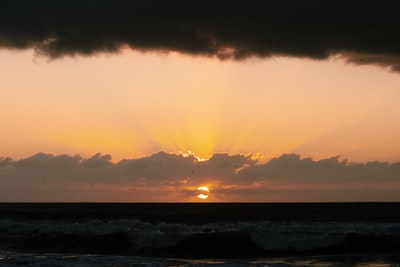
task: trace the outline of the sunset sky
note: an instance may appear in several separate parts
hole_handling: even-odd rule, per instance
[[[211,5],[212,1],[194,1],[189,4],[183,1],[84,1],[42,1],[36,5],[29,1],[11,1],[0,13],[0,201],[400,201],[400,80],[400,21],[398,17],[399,5],[377,0],[360,8],[344,1],[327,1],[323,4],[313,1],[260,4],[256,1],[224,1]],[[209,197],[203,200],[196,197],[200,186],[209,187]]]

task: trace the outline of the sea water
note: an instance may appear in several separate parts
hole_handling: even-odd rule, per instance
[[[166,211],[158,205],[157,216],[140,216],[144,211],[128,214],[124,212],[125,208],[106,216],[102,205],[97,205],[97,211],[88,217],[87,204],[75,204],[73,213],[65,208],[56,211],[43,204],[36,210],[37,205],[3,207],[0,216],[0,266],[165,266],[290,266],[364,266],[400,266],[400,223],[397,218],[398,204],[391,207],[392,217],[380,213],[381,219],[372,218],[352,220],[343,212],[337,211],[336,220],[317,219],[305,220],[294,214],[283,219],[268,219],[274,215],[262,216],[251,214],[246,218],[237,213],[234,218],[229,214],[219,216],[217,220],[212,219],[204,220],[203,216],[210,213],[219,204],[197,207],[197,212],[182,203],[186,211],[173,218],[170,214],[176,214],[176,206],[166,206]],[[187,210],[197,213],[199,219],[186,217]],[[274,211],[282,214],[281,207]],[[368,205],[363,210],[368,211]]]
[[[167,258],[147,257],[127,256],[72,254],[68,253],[64,254],[58,253],[21,253],[0,251],[0,266],[5,267],[11,266],[44,267],[56,266],[63,267],[126,267],[130,266],[145,267],[194,267],[209,266],[216,267],[220,266],[243,267],[247,266],[262,267],[339,267],[389,267],[400,266],[400,264],[379,256],[357,255],[316,256],[298,257],[265,258],[259,259],[185,259]]]

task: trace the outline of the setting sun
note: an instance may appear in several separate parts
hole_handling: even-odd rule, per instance
[[[209,196],[209,191],[208,187],[204,186],[201,186],[197,188],[198,192],[197,196],[199,199],[203,199],[203,200],[208,198]]]

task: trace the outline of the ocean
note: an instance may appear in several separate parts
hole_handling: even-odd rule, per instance
[[[267,266],[271,267],[302,266],[377,266],[400,266],[400,203],[0,203],[0,266],[165,266]]]

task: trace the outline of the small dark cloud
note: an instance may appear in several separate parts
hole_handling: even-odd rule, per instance
[[[377,64],[399,71],[400,47],[400,4],[395,1],[382,0],[372,1],[355,1],[335,0],[317,1],[313,0],[297,1],[293,0],[271,1],[245,0],[204,0],[200,1],[168,0],[138,0],[134,1],[116,0],[43,0],[39,1],[21,0],[17,1],[10,0],[0,3],[0,47],[11,49],[21,49],[34,48],[36,53],[52,58],[77,55],[92,55],[98,53],[114,53],[125,47],[143,51],[176,51],[188,54],[222,58],[243,59],[251,57],[289,56],[317,59],[325,59],[333,55],[341,55],[346,61],[357,64]]]
[[[94,168],[104,167],[112,165],[111,160],[112,158],[110,154],[103,155],[100,153],[98,153],[91,157],[92,158],[84,159],[81,163],[81,164],[83,167]]]
[[[126,177],[136,179],[141,178],[152,181],[153,180],[166,180],[177,179],[177,180],[186,178],[191,175],[191,170],[194,170],[197,162],[196,158],[192,156],[185,157],[178,154],[170,154],[163,152],[159,152],[150,156],[137,159],[125,159],[116,164],[116,165]]]
[[[40,153],[24,159],[16,160],[9,158],[0,158],[0,201],[95,201],[120,200],[121,192],[126,194],[125,202],[132,195],[136,201],[162,201],[168,196],[180,196],[184,201],[187,197],[194,196],[199,185],[210,185],[210,198],[226,201],[266,201],[270,200],[293,201],[327,200],[332,201],[339,200],[400,200],[396,193],[400,188],[400,162],[394,163],[373,161],[364,163],[352,163],[337,156],[319,160],[304,158],[297,154],[286,154],[263,163],[258,163],[249,156],[241,155],[215,154],[207,161],[199,161],[193,156],[186,156],[159,152],[150,156],[134,159],[126,159],[116,163],[112,162],[110,155],[100,153],[86,159],[79,156],[55,155]]]
[[[4,166],[9,165],[9,164],[12,160],[12,158],[8,157],[7,158],[1,157],[0,158],[0,166]]]

